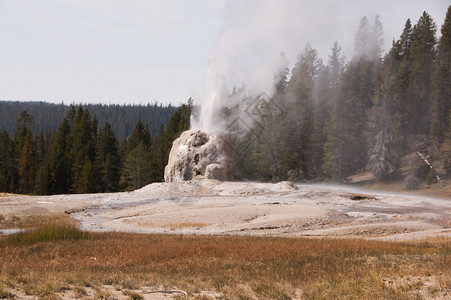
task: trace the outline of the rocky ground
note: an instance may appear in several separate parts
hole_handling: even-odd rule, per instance
[[[277,184],[246,182],[223,182],[215,180],[196,180],[188,182],[158,183],[149,185],[137,191],[109,194],[38,196],[0,195],[0,215],[4,218],[21,218],[26,216],[53,213],[66,213],[79,220],[83,229],[95,231],[120,231],[150,233],[245,235],[299,236],[322,236],[345,237],[355,236],[391,240],[412,240],[425,238],[431,236],[444,236],[451,237],[451,199],[403,194],[391,194],[360,190],[352,187],[340,186],[298,184],[283,182]]]

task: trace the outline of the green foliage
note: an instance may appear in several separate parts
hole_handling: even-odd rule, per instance
[[[332,114],[328,128],[327,138],[324,161],[324,169],[326,174],[335,180],[340,181],[344,181],[346,177],[361,171],[365,168],[367,151],[368,151],[365,136],[365,131],[367,119],[366,113],[370,108],[372,103],[371,99],[378,81],[378,77],[379,61],[367,61],[360,59],[349,64],[343,75],[334,104]]]
[[[190,98],[187,104],[184,104],[174,112],[169,121],[165,134],[167,139],[172,141],[179,137],[182,132],[188,130],[190,126],[190,118],[193,104],[193,100]]]
[[[150,152],[148,146],[141,142],[128,152],[123,165],[121,181],[126,190],[131,190],[138,189],[150,183],[151,181],[151,157]]]
[[[417,23],[414,27],[412,33],[412,42],[409,55],[409,83],[407,93],[405,126],[408,134],[427,134],[429,129],[429,114],[430,104],[431,82],[435,54],[436,37],[435,39],[436,26],[431,17],[425,11]]]
[[[435,71],[433,75],[432,90],[432,98],[430,114],[431,126],[431,133],[439,142],[443,142],[450,130],[451,124],[450,116],[451,110],[451,27],[451,5],[448,9],[444,23],[441,29],[441,36],[438,47],[438,52],[435,67]]]
[[[128,140],[127,145],[127,151],[129,152],[131,151],[141,143],[145,146],[148,147],[150,146],[150,134],[148,128],[143,126],[142,122],[139,119],[133,131],[131,136]]]
[[[57,131],[53,142],[49,159],[50,183],[49,194],[62,194],[69,193],[72,180],[70,171],[71,169],[70,144],[70,128],[68,120],[64,119]]]
[[[97,162],[101,176],[101,181],[100,188],[102,192],[114,192],[119,190],[120,170],[121,160],[119,154],[118,143],[111,126],[109,123],[105,123],[104,127],[100,131],[98,137],[96,148]]]
[[[24,145],[23,145],[20,157],[18,164],[19,188],[20,193],[29,194],[33,192],[34,185],[35,169],[35,146],[33,141],[33,137],[29,134],[28,134],[25,139]]]
[[[128,139],[139,119],[144,124],[148,124],[152,136],[156,136],[160,125],[164,124],[166,127],[169,120],[178,107],[170,105],[164,106],[156,103],[145,105],[113,105],[91,104],[84,105],[83,108],[88,110],[92,115],[96,115],[100,126],[108,122],[112,127],[118,140]],[[0,128],[7,131],[10,137],[14,135],[16,124],[16,120],[22,111],[27,111],[34,119],[34,134],[37,135],[41,132],[45,133],[51,131],[56,131],[64,118],[68,120],[70,127],[72,128],[77,109],[73,105],[55,104],[39,102],[0,101]]]
[[[254,179],[278,181],[288,179],[296,180],[309,179],[330,179],[341,182],[346,181],[350,175],[367,171],[372,172],[378,180],[389,180],[399,178],[402,157],[410,152],[415,152],[423,140],[435,136],[439,142],[443,141],[451,131],[449,117],[451,113],[450,54],[451,56],[449,10],[442,30],[442,37],[436,53],[435,25],[431,17],[425,12],[414,27],[408,19],[398,41],[394,41],[386,56],[382,60],[383,39],[382,25],[377,16],[372,25],[367,18],[362,18],[355,40],[355,56],[346,66],[337,43],[333,46],[327,67],[316,57],[316,51],[307,46],[288,76],[289,70],[283,70],[275,76],[274,94],[271,98],[258,103],[261,120],[246,136],[239,136],[235,143],[238,150],[238,161],[244,176]],[[265,107],[275,103],[282,111],[278,114],[273,115],[265,113]],[[416,176],[411,181],[424,180],[427,175]],[[433,66],[437,57],[438,68]]]
[[[3,131],[0,135],[0,191],[14,191],[16,174],[14,156],[13,157],[14,149],[13,144],[6,131]]]
[[[156,116],[153,121],[144,123],[138,119],[133,131],[126,134],[130,139],[124,139],[120,146],[117,140],[114,127],[107,121],[99,131],[99,120],[106,117],[104,111],[99,111],[100,119],[97,114],[91,115],[87,108],[70,106],[9,102],[0,102],[1,115],[5,112],[12,111],[17,107],[29,107],[38,112],[38,117],[43,112],[56,110],[67,113],[56,131],[50,130],[35,137],[34,130],[35,126],[34,117],[26,111],[21,112],[17,121],[12,141],[6,131],[0,133],[0,192],[12,192],[48,195],[52,194],[79,193],[112,192],[141,187],[149,183],[163,180],[163,173],[173,141],[183,131],[188,129],[192,105],[192,99],[176,110],[171,106],[167,107],[157,106],[105,106],[87,105],[96,110],[100,108],[110,112],[116,112],[111,116],[128,115],[129,110],[140,116],[144,113],[154,112]],[[169,119],[164,116],[169,111],[177,111],[171,122],[170,136],[166,133],[165,126]],[[150,128],[149,124],[156,120],[164,120],[157,128]],[[38,126],[41,129],[44,122],[40,116]],[[155,132],[155,137],[151,138],[151,132]],[[114,117],[116,122],[122,119]],[[50,120],[55,118],[46,116]]]
[[[323,64],[316,51],[308,44],[300,54],[292,70],[284,55],[280,55],[280,70],[275,75],[272,95],[250,96],[245,88],[234,89],[230,98],[242,100],[240,105],[223,109],[223,118],[234,119],[236,111],[247,111],[246,104],[252,103],[256,111],[252,116],[251,130],[243,130],[238,123],[232,126],[229,142],[243,177],[266,181],[323,179],[343,182],[356,173],[370,171],[379,181],[405,177],[406,188],[415,188],[424,181],[433,182],[433,175],[428,168],[411,166],[401,169],[401,159],[410,153],[423,152],[429,145],[441,153],[443,168],[435,168],[440,172],[450,173],[451,163],[446,148],[451,142],[451,5],[441,29],[441,37],[437,44],[435,23],[425,11],[414,27],[407,19],[402,33],[382,59],[383,39],[382,25],[377,16],[373,22],[363,17],[356,33],[354,57],[347,63],[337,42],[333,45],[327,65]],[[0,191],[41,194],[107,192],[136,189],[149,183],[164,180],[163,176],[173,141],[189,128],[193,103],[191,99],[179,107],[145,106],[89,105],[82,107],[37,103],[0,102],[0,156]]]
[[[72,158],[72,178],[73,180],[71,189],[77,193],[87,193],[96,192],[98,183],[97,180],[97,169],[95,163],[96,156],[95,147],[97,140],[97,122],[95,117],[91,118],[88,110],[84,110],[80,105],[75,118],[73,128],[70,139],[71,141],[70,157]]]

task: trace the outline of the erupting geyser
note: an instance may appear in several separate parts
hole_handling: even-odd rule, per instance
[[[168,164],[165,168],[164,177],[166,182],[173,182],[186,181],[198,178],[199,179],[203,178],[223,180],[232,180],[237,178],[237,176],[232,159],[232,151],[229,143],[225,137],[218,135],[207,135],[204,131],[189,130],[182,133],[181,136],[174,141],[169,157]]]

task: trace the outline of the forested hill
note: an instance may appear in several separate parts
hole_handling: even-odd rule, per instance
[[[176,110],[178,108],[172,105],[164,106],[155,103],[146,105],[113,105],[91,104],[83,105],[83,108],[88,110],[91,116],[96,115],[101,127],[106,121],[111,125],[118,140],[121,140],[130,136],[138,120],[148,125],[151,136],[156,136],[161,125],[167,126],[169,120]],[[9,135],[13,136],[16,126],[16,122],[21,112],[26,111],[33,116],[35,121],[34,130],[35,134],[45,133],[51,130],[56,130],[70,109],[71,105],[39,102],[0,101],[0,127],[2,131],[6,130]]]

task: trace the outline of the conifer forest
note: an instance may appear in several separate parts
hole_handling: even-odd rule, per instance
[[[400,36],[384,49],[383,26],[378,17],[373,19],[363,18],[355,35],[354,54],[351,58],[345,57],[338,42],[332,45],[327,61],[321,59],[317,51],[308,44],[302,49],[292,68],[287,67],[274,77],[274,94],[258,99],[261,117],[252,129],[235,139],[236,161],[243,178],[261,181],[303,181],[352,182],[356,174],[370,174],[371,180],[385,182],[400,181],[410,190],[420,185],[440,182],[451,175],[451,5],[447,11],[443,26],[439,29],[427,11],[415,22],[407,20]],[[93,106],[36,105],[5,101],[0,103],[0,192],[47,195],[51,194],[112,192],[136,189],[153,182],[163,181],[163,173],[173,141],[185,130],[189,129],[193,103],[191,99],[180,107],[130,106],[121,113],[114,112],[114,106],[101,105]],[[230,97],[240,97],[245,86],[232,90]],[[233,113],[234,107],[229,107],[223,111],[225,118]],[[138,111],[147,109],[155,109],[145,114]]]

